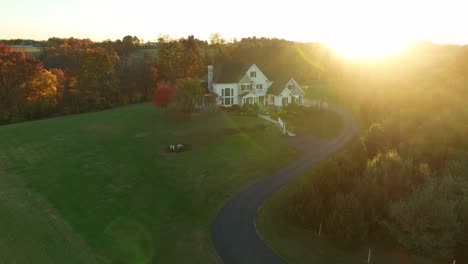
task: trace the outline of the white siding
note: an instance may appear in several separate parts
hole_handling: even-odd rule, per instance
[[[291,103],[291,98],[290,93],[288,89],[284,89],[280,94],[279,96],[275,96],[274,105],[277,106],[283,106],[282,102],[283,98],[288,98],[288,104]]]
[[[289,87],[290,84],[293,84],[294,85],[293,94],[298,95],[304,95],[304,93],[302,89],[303,88],[300,88],[299,84],[292,78],[291,78],[286,85],[286,87]]]
[[[259,68],[259,67],[254,64],[253,64],[246,73],[249,77],[254,83],[252,86],[252,91],[260,96],[261,96],[265,95],[269,87],[270,83],[267,78],[264,74]],[[262,89],[257,89],[257,85],[262,85]],[[251,72],[255,72],[256,74],[255,75],[257,76],[251,76]]]
[[[275,96],[274,103],[275,106],[282,106],[282,97],[280,96]]]
[[[292,94],[300,95],[302,100],[304,94],[302,90],[294,79],[290,79],[286,85],[285,83],[284,89],[279,96],[266,95],[267,92],[272,83],[264,74],[259,67],[253,64],[248,70],[245,74],[253,81],[252,86],[252,95],[246,97],[255,97],[257,102],[259,96],[265,96],[265,101],[271,96],[273,97],[273,105],[279,107],[283,106],[282,101],[283,98],[288,98],[288,103],[292,103],[291,93],[287,88],[290,83],[292,83],[296,86],[292,92]],[[222,105],[222,90],[228,88],[233,89],[233,105],[237,104],[238,105],[242,105],[242,98],[239,98],[240,90],[240,83],[213,83],[213,92],[217,94],[219,98],[218,103]],[[257,85],[262,85],[262,89],[257,89]],[[255,72],[255,74],[251,76],[251,72]],[[267,102],[270,104],[270,101]]]
[[[239,104],[239,85],[236,83],[215,83],[217,84],[213,84],[213,91],[217,94],[219,98],[222,98],[222,89],[228,88],[232,88],[234,93],[233,94],[233,104]],[[221,100],[219,100],[219,104],[221,104]]]

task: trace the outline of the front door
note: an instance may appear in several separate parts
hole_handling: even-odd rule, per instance
[[[288,102],[288,97],[283,97],[282,100],[282,104],[283,106],[287,106]]]

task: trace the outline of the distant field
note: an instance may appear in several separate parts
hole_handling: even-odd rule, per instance
[[[210,240],[210,225],[217,211],[228,199],[241,190],[299,155],[296,151],[283,142],[276,128],[270,127],[264,131],[233,133],[237,128],[254,126],[264,122],[256,117],[231,116],[223,113],[195,117],[190,121],[169,121],[156,114],[152,104],[141,104],[107,111],[18,124],[0,127],[0,163],[7,174],[20,176],[28,188],[44,196],[72,226],[74,231],[85,239],[100,263],[220,263]],[[2,223],[10,218],[0,220],[0,232],[8,231],[9,236],[17,236],[27,240],[27,235],[36,232],[53,233],[41,217],[42,212],[37,209],[23,221],[29,221],[31,225],[28,230],[12,223]],[[4,257],[6,263],[14,262],[15,255],[34,258],[41,250],[26,243],[18,243],[10,254]],[[38,236],[39,242],[52,248],[57,244],[54,259],[63,259],[71,246],[65,243],[55,242],[47,236]],[[10,198],[18,204],[10,204],[11,218],[21,220],[23,215],[14,211],[24,207],[28,198],[20,193]],[[178,154],[163,153],[164,146],[177,143],[192,143],[193,150]],[[10,188],[23,188],[21,184],[13,182]]]
[[[39,58],[42,54],[43,52],[41,48],[40,47],[26,46],[16,45],[18,46],[10,46],[13,50],[23,52],[28,56]]]
[[[157,47],[153,47],[149,48],[140,48],[133,52],[132,55],[132,56],[140,58],[143,58],[145,55],[150,57],[153,58],[157,56],[159,52],[159,48]]]

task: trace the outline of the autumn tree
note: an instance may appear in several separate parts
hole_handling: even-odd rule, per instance
[[[190,77],[194,78],[199,76],[205,71],[204,63],[202,59],[196,39],[192,36],[190,36],[186,39],[174,40],[168,40],[161,38],[159,40],[160,50],[155,62],[155,67],[159,69],[160,79],[173,82],[179,79]]]
[[[210,35],[210,41],[209,45],[206,45],[203,47],[204,49],[205,62],[210,65],[214,65],[221,64],[226,61],[230,60],[230,50],[226,40],[222,38],[222,36],[218,33],[214,33]]]
[[[115,43],[114,48],[121,60],[123,65],[125,65],[129,62],[130,54],[136,50],[140,45],[140,40],[135,36],[126,35],[122,40],[117,40]]]
[[[155,106],[163,108],[166,108],[170,103],[174,102],[175,98],[174,95],[177,91],[177,87],[169,84],[167,83],[159,83],[154,91],[154,95],[153,102]]]
[[[115,65],[118,59],[117,53],[107,51],[101,48],[97,48],[95,49],[87,49],[85,53],[80,60],[80,67],[77,75],[78,79],[78,87],[83,96],[82,98],[81,105],[84,109],[94,109],[105,108],[117,105],[120,99],[120,92],[116,84],[118,80],[116,74]]]
[[[57,79],[52,73],[44,69],[40,61],[32,58],[27,58],[24,53],[12,51],[9,47],[0,44],[0,123],[9,122],[16,119],[30,118],[37,116],[43,116],[45,109],[55,105],[56,85]],[[30,108],[39,104],[41,104],[39,113]]]

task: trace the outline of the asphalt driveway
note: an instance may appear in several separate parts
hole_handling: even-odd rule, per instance
[[[218,213],[212,225],[212,240],[217,253],[225,264],[283,264],[287,262],[278,256],[262,241],[257,232],[255,225],[255,218],[259,207],[275,192],[292,180],[310,169],[320,161],[324,159],[341,148],[354,137],[358,129],[357,125],[350,114],[342,109],[334,106],[328,106],[329,110],[337,112],[343,120],[343,130],[337,138],[327,141],[314,139],[309,136],[305,136],[289,137],[285,139],[294,146],[304,151],[304,155],[302,157],[261,180],[240,193],[228,202]]]

